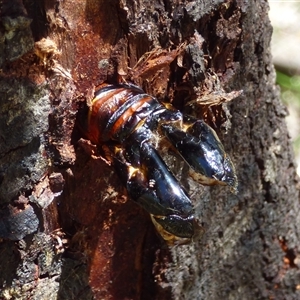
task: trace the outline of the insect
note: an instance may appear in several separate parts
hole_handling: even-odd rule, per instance
[[[170,105],[160,103],[156,98],[147,94],[140,88],[132,84],[102,84],[96,91],[86,116],[84,127],[85,135],[93,144],[105,146],[116,171],[127,190],[129,197],[147,211],[151,216],[152,220],[158,231],[166,241],[192,238],[195,232],[196,224],[192,202],[184,189],[161,157],[156,148],[156,139],[164,139],[182,158],[190,166],[190,174],[193,179],[204,185],[212,185],[216,184],[227,185],[236,191],[237,185],[237,179],[233,163],[225,151],[215,131],[202,120],[183,114]]]

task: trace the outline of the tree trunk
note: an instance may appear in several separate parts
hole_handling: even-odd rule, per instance
[[[299,299],[300,280],[299,233],[299,182],[295,172],[294,158],[285,122],[286,110],[280,100],[270,53],[270,41],[272,30],[268,17],[268,4],[264,1],[104,1],[3,0],[0,6],[1,21],[0,128],[0,236],[2,240],[0,247],[0,298],[9,299]],[[237,194],[233,194],[224,186],[205,187],[188,180],[187,186],[195,208],[195,214],[203,230],[188,244],[169,247],[159,238],[147,212],[126,197],[126,193],[114,171],[88,142],[79,141],[81,134],[76,125],[77,112],[85,101],[90,100],[95,86],[105,81],[115,83],[122,81],[132,81],[160,100],[172,102],[175,107],[202,118],[216,130],[235,166],[239,184]]]

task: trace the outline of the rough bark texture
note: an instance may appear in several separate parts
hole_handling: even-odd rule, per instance
[[[100,1],[3,0],[0,4],[0,61],[1,65],[0,84],[0,200],[1,204],[0,219],[0,299],[285,299],[300,299],[299,216],[299,192],[292,151],[284,118],[287,113],[279,98],[279,90],[274,86],[275,75],[271,60],[270,41],[272,31],[268,18],[268,4],[264,1],[132,1],[128,0]],[[232,194],[224,187],[205,187],[188,182],[197,217],[204,231],[189,244],[169,248],[158,238],[147,213],[129,200],[116,175],[103,159],[89,154],[94,152],[90,145],[78,142],[80,135],[75,125],[76,115],[81,103],[90,98],[94,87],[104,81],[117,82],[121,76],[126,80],[133,80],[148,92],[185,110],[187,102],[194,101],[192,113],[205,118],[216,130],[235,164],[239,181],[238,194]],[[244,90],[242,95],[226,104],[204,109],[199,101],[209,98],[218,101],[229,96],[222,89],[229,91]],[[148,50],[158,54],[160,60],[146,70],[134,66]],[[176,52],[174,62],[167,60]]]

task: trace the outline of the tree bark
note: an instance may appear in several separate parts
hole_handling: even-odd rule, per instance
[[[296,175],[292,149],[285,122],[286,109],[280,101],[270,50],[271,27],[268,17],[268,4],[264,1],[129,1],[123,0],[103,1],[5,0],[1,2],[0,61],[2,70],[0,76],[0,141],[0,238],[0,298],[9,299],[300,299],[299,216],[299,181]],[[147,213],[129,199],[113,170],[89,143],[80,141],[81,134],[76,125],[76,118],[82,104],[91,98],[95,86],[105,81],[116,83],[121,80],[131,81],[142,86],[145,91],[161,100],[171,102],[177,108],[205,119],[216,131],[235,165],[239,183],[237,195],[222,186],[204,187],[188,179],[186,183],[194,205],[196,216],[203,230],[189,244],[169,247],[158,237]],[[137,62],[144,57],[147,63]]]

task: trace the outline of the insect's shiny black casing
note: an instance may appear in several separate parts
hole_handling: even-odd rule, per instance
[[[233,164],[224,149],[214,130],[203,121],[184,115],[179,111],[170,106],[166,107],[155,98],[144,93],[139,87],[129,84],[113,85],[103,84],[97,90],[91,104],[84,129],[87,138],[97,145],[104,145],[109,149],[110,158],[130,197],[147,211],[151,215],[153,222],[164,239],[169,240],[190,238],[194,235],[195,227],[194,213],[191,201],[186,192],[160,156],[154,145],[158,137],[165,138],[181,156],[190,167],[190,173],[193,178],[202,184],[209,185],[216,184],[229,185],[234,191],[238,185]]]

